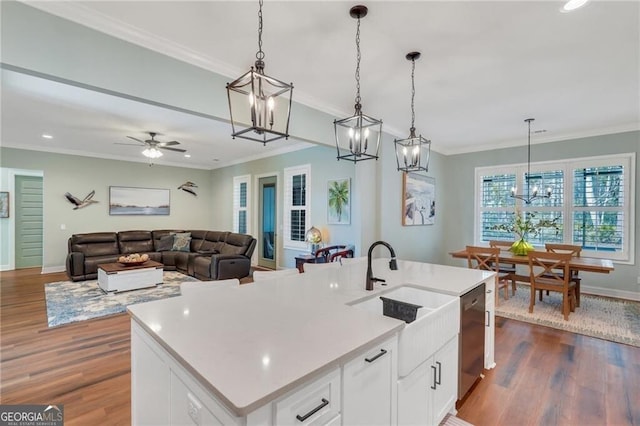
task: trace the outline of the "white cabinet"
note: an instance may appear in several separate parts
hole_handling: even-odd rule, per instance
[[[425,361],[408,375],[398,381],[398,404],[397,408],[398,414],[398,425],[425,425],[429,424],[429,418],[432,411],[432,402],[429,396],[429,377],[430,365],[429,361]]]
[[[340,416],[341,406],[340,369],[336,369],[331,372],[277,401],[273,405],[275,425],[323,425],[334,424],[336,418]]]
[[[495,352],[495,302],[497,295],[496,296],[495,280],[487,280],[485,289],[486,293],[485,306],[486,311],[485,316],[485,327],[484,364],[484,369],[491,369],[495,367],[494,350]]]
[[[131,338],[131,377],[132,425],[152,425],[169,424],[170,414],[169,410],[170,396],[170,370],[164,359],[163,354],[148,343],[150,338],[138,327],[132,327]]]
[[[395,337],[366,351],[344,365],[343,370],[343,425],[389,425],[394,423],[396,414],[393,402],[396,398],[397,362],[397,338]]]
[[[455,409],[455,403],[457,399],[458,391],[458,335],[456,335],[437,352],[432,358],[430,368],[430,379],[429,388],[433,403],[432,410],[431,424],[438,425],[450,410]]]
[[[440,349],[407,376],[398,381],[398,425],[438,425],[449,411],[454,410],[457,398],[458,376],[458,336],[457,334]]]

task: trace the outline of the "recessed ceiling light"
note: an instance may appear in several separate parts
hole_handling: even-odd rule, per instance
[[[41,137],[47,139],[53,139],[53,136],[48,134],[42,134]]]
[[[184,157],[187,158],[191,158],[191,155],[189,154],[184,154]]]
[[[585,5],[588,1],[589,0],[570,0],[565,3],[561,10],[563,12],[570,12],[575,10]]]

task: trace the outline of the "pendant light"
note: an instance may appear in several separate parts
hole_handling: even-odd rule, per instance
[[[226,86],[227,90],[233,138],[241,138],[256,141],[265,144],[283,138],[288,138],[289,123],[292,98],[293,83],[288,84],[264,74],[264,59],[265,55],[262,49],[262,41],[263,19],[262,12],[263,0],[259,0],[258,50],[256,54],[255,70],[252,66],[248,72]]]
[[[397,167],[398,171],[409,172],[417,172],[422,171],[427,172],[429,163],[431,142],[420,135],[416,137],[415,128],[415,111],[414,107],[415,91],[415,61],[420,58],[420,52],[411,52],[406,55],[406,59],[412,62],[411,80],[412,84],[411,101],[411,125],[408,138],[394,141],[396,151]]]
[[[532,190],[530,187],[530,179],[531,175],[530,166],[531,137],[531,122],[535,120],[534,118],[530,118],[523,120],[528,123],[528,134],[527,157],[527,173],[525,179],[526,190],[526,194],[521,195],[517,194],[517,187],[514,186],[511,190],[511,197],[522,200],[528,206],[533,200],[537,199],[546,198],[550,198],[552,191],[551,187],[548,187],[544,195],[538,195],[538,187],[534,186]]]
[[[356,43],[357,57],[357,64],[355,73],[356,83],[355,114],[350,117],[338,120],[334,120],[334,125],[337,153],[337,160],[342,159],[355,162],[373,159],[378,159],[378,154],[380,139],[382,128],[382,120],[377,120],[362,113],[362,109],[360,91],[360,62],[361,58],[360,45],[360,20],[367,15],[368,11],[367,7],[362,5],[358,5],[350,8],[350,17],[357,19]]]

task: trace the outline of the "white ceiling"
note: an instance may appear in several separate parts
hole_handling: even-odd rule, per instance
[[[363,112],[384,121],[384,129],[395,136],[406,137],[410,123],[410,63],[405,58],[406,53],[416,50],[423,54],[416,64],[416,129],[433,142],[433,150],[448,154],[527,144],[525,118],[536,117],[533,130],[547,129],[545,133],[534,136],[533,143],[640,129],[640,2],[591,1],[586,7],[571,13],[560,13],[561,1],[518,2],[446,1],[366,1],[370,13],[361,22],[361,76]],[[106,157],[131,159],[137,148],[113,144],[126,141],[126,135],[144,138],[143,130],[166,134],[166,140],[179,140],[193,157],[185,160],[179,153],[166,153],[161,161],[193,167],[213,168],[246,158],[254,158],[274,150],[285,150],[294,142],[280,142],[266,148],[246,140],[219,146],[213,140],[228,140],[229,127],[226,123],[47,81],[24,81],[36,78],[3,71],[3,142],[44,147],[47,143],[32,131],[41,128],[64,136],[50,141],[64,144],[51,149]],[[231,80],[249,69],[257,49],[257,1],[200,1],[52,2],[27,2],[39,8],[227,76]],[[356,3],[337,1],[266,1],[264,8],[264,46],[267,75],[295,83],[294,100],[339,116],[352,115],[355,92],[355,21],[347,12]]]

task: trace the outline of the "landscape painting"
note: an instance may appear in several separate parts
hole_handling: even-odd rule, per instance
[[[110,186],[109,215],[170,215],[170,191],[166,189],[141,188]]]
[[[328,211],[327,224],[350,224],[350,181],[349,177],[344,179],[332,180],[328,180],[328,191],[327,195],[328,205]]]
[[[403,182],[403,206],[402,225],[406,226],[419,225],[433,225],[435,222],[436,209],[435,192],[435,179],[416,173],[404,173]]]

